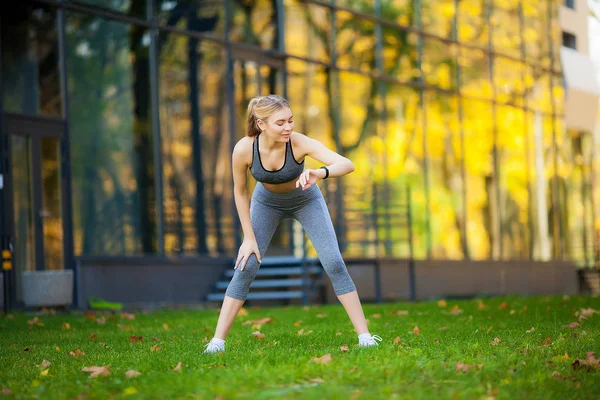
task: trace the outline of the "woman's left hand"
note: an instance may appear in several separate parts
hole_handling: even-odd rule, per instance
[[[312,169],[306,169],[299,177],[296,183],[296,188],[301,186],[302,190],[306,190],[315,184],[321,177],[321,171]]]

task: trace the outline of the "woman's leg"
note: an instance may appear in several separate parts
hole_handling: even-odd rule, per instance
[[[238,267],[235,271],[234,275],[227,288],[224,301],[222,305],[214,337],[224,341],[239,310],[245,301],[251,284],[255,278],[260,266],[255,255],[251,254],[243,271]],[[253,200],[251,203],[250,212],[251,221],[261,257],[264,257],[273,235],[283,215],[279,210],[270,207],[262,203]]]
[[[345,309],[358,335],[368,333],[368,328],[356,288],[348,272],[340,252],[334,228],[324,198],[320,192],[295,214],[296,219],[302,224],[318,254],[320,260],[333,285],[335,293]]]

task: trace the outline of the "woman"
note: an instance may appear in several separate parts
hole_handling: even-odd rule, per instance
[[[320,179],[342,176],[354,171],[354,165],[350,160],[330,150],[318,141],[293,131],[294,123],[290,106],[284,98],[276,95],[254,97],[249,104],[247,114],[247,136],[240,140],[234,148],[232,158],[234,185],[234,197],[244,236],[234,268],[235,273],[226,291],[214,337],[206,346],[204,353],[217,353],[225,350],[225,339],[239,310],[246,299],[250,285],[256,276],[261,260],[278,225],[283,219],[294,218],[302,224],[317,252],[320,260],[333,285],[334,291],[348,314],[358,335],[359,346],[376,346],[381,337],[370,335],[356,288],[347,270],[339,250],[335,233],[325,201],[316,183]],[[304,160],[307,155],[327,165],[315,170],[311,169],[304,170]],[[258,182],[250,203],[247,185],[247,168]]]

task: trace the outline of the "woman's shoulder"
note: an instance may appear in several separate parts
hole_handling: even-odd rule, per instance
[[[247,165],[248,163],[248,159],[252,157],[253,145],[254,137],[245,136],[239,140],[234,147],[233,152],[234,159],[239,159],[244,160]]]

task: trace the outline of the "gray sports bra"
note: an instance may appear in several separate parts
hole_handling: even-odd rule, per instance
[[[278,184],[288,182],[298,177],[304,171],[304,160],[300,163],[297,162],[293,154],[291,139],[286,144],[285,160],[283,165],[278,171],[269,171],[264,168],[260,159],[259,144],[259,134],[255,137],[253,145],[253,152],[252,163],[250,167],[250,171],[254,178],[259,182],[271,184]]]

